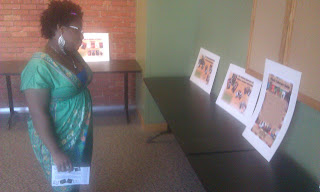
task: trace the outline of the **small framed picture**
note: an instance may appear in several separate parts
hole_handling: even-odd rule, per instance
[[[110,60],[109,51],[109,34],[107,33],[84,33],[84,38],[82,44],[79,49],[78,51],[86,62],[93,62],[108,61]]]
[[[210,94],[214,80],[217,70],[220,58],[219,56],[212,53],[205,49],[201,48],[192,73],[190,80],[209,94]]]

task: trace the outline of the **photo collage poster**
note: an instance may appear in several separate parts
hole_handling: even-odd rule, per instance
[[[267,161],[269,162],[273,156],[282,141],[289,126],[295,108],[301,77],[301,72],[297,71],[268,59],[266,61],[261,91],[257,106],[251,119],[243,133],[244,138],[248,140]]]
[[[259,94],[261,86],[261,81],[253,77],[246,73],[244,69],[233,64],[230,64],[228,71],[216,102],[216,104],[220,106],[230,114],[236,118],[245,125],[248,123],[253,113]]]
[[[210,94],[214,80],[217,70],[219,63],[220,57],[202,48],[201,48],[192,73],[190,80],[209,94]]]
[[[86,62],[93,62],[108,61],[110,60],[109,53],[109,37],[108,33],[84,33],[84,38],[80,47],[78,51],[83,58]]]

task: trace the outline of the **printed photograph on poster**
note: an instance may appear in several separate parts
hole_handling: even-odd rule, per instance
[[[301,76],[301,72],[295,70],[275,62],[267,59],[265,64],[265,68],[259,101],[258,101],[256,109],[254,112],[253,117],[243,133],[243,136],[248,140],[267,161],[270,161],[283,139],[286,133],[291,121],[295,107],[298,94]]]
[[[110,60],[109,53],[109,37],[108,33],[84,33],[84,38],[80,47],[78,51],[83,58],[86,62],[91,62],[108,61]]]
[[[212,53],[205,49],[201,48],[196,61],[190,80],[209,94],[210,94],[214,80],[217,70],[220,58],[219,56]]]
[[[245,74],[245,69],[233,64],[230,64],[229,68],[226,75],[225,79],[216,102],[216,104],[221,107],[245,125],[248,123],[253,113],[259,94],[261,86],[261,81],[253,77],[246,73]]]

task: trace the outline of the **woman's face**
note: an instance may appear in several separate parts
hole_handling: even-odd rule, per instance
[[[77,20],[72,21],[69,26],[65,26],[63,27],[64,29],[62,33],[65,40],[66,41],[64,49],[67,51],[71,52],[76,51],[78,50],[82,43],[83,37],[84,39],[82,32],[82,21],[79,19],[75,19]]]

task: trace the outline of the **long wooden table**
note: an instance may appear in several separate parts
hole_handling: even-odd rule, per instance
[[[90,62],[88,63],[94,74],[95,73],[124,73],[124,103],[126,114],[127,123],[131,122],[130,121],[128,111],[128,73],[141,73],[142,70],[136,60],[110,60],[112,61],[100,62]],[[7,88],[9,105],[10,110],[10,114],[8,123],[9,130],[12,122],[12,118],[14,114],[14,108],[12,91],[11,82],[11,76],[19,76],[24,68],[28,61],[0,61],[0,75],[4,75],[6,79]]]
[[[221,108],[215,104],[217,96],[208,94],[189,81],[189,77],[155,77],[153,78],[145,78],[144,81],[147,87],[158,106],[163,116],[182,149],[207,191],[280,191],[318,191],[319,187],[311,176],[307,173],[280,148],[276,153],[270,163],[266,161],[242,136],[245,126],[226,112]]]

